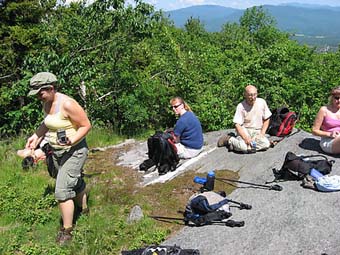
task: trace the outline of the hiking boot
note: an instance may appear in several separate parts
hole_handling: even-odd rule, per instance
[[[228,147],[229,145],[229,139],[232,137],[229,135],[223,135],[218,139],[217,146],[220,147],[226,147],[224,146]]]
[[[73,229],[73,227],[67,228],[66,230],[63,226],[58,233],[56,238],[56,242],[60,245],[64,245],[68,243],[72,240],[72,235],[71,233]]]

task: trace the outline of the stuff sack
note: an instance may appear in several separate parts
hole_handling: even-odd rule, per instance
[[[340,189],[340,176],[334,175],[335,176],[323,175],[317,170],[316,169],[312,169],[310,174],[314,181],[314,185],[315,189],[319,191],[328,192],[339,191]]]
[[[217,193],[213,191],[208,191],[196,194],[190,197],[183,214],[185,223],[193,222],[196,226],[200,226],[206,224],[208,224],[214,221],[221,221],[228,218],[232,215],[229,209],[228,199]]]
[[[149,159],[145,160],[140,166],[140,170],[144,170],[145,171],[151,167],[155,165],[158,170],[159,174],[164,174],[170,171],[174,171],[176,168],[179,161],[179,158],[177,154],[177,149],[174,143],[173,134],[169,132],[164,132],[158,131],[147,140],[148,151],[148,155]]]
[[[183,249],[178,246],[174,245],[175,246],[150,246],[145,248],[132,250],[130,251],[122,251],[121,255],[200,255],[200,254],[199,250],[195,249]]]
[[[320,191],[327,192],[339,191],[340,189],[340,176],[336,176],[338,175],[331,176],[325,175],[326,176],[319,177],[315,182],[316,189]]]
[[[292,131],[298,119],[298,115],[294,112],[289,110],[286,106],[283,106],[272,111],[272,115],[270,118],[270,123],[266,133],[270,134],[272,136],[283,137],[289,135]]]
[[[320,154],[305,156],[301,155],[299,156],[290,151],[286,153],[284,162],[280,170],[273,169],[274,174],[276,179],[292,179],[302,180],[306,175],[310,174],[311,169],[317,169],[322,175],[326,175],[330,173],[333,165],[335,161],[334,160],[330,160],[325,156]],[[317,159],[313,160],[312,158],[323,158],[321,159]]]

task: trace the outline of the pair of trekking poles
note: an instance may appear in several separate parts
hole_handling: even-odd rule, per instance
[[[283,189],[280,185],[274,184],[276,185],[268,185],[260,184],[232,179],[224,178],[216,178],[215,173],[212,171],[207,174],[207,178],[197,177],[194,178],[194,182],[202,185],[200,192],[211,191],[214,189],[214,184],[215,180],[217,180],[229,184],[233,182],[250,185],[252,186],[270,190],[279,191]],[[210,221],[209,224],[219,223],[223,223],[227,226],[232,227],[240,227],[244,226],[244,221],[229,220],[225,222],[217,221]],[[185,218],[180,218],[161,216],[148,216],[157,220],[169,222],[176,220],[178,220],[186,222]],[[233,203],[238,205],[240,210],[244,209],[248,210],[253,209],[251,205],[229,199],[228,198],[228,202]],[[223,197],[226,197],[225,191],[224,193]]]
[[[201,192],[206,191],[210,191],[214,190],[214,186],[215,180],[216,180],[229,184],[232,182],[250,185],[254,187],[258,187],[259,188],[280,191],[283,189],[280,185],[274,184],[276,185],[270,185],[260,184],[232,179],[224,178],[219,178],[215,177],[215,175],[214,171],[209,171],[206,178],[198,177],[199,176],[194,177],[194,182],[202,185],[201,190]]]
[[[224,178],[214,178],[217,180],[226,183],[232,182],[244,184],[250,185],[256,187],[262,188],[270,190],[278,191],[282,191],[283,190],[282,186],[278,185],[279,184],[272,185],[256,184],[256,183],[241,181],[232,179]]]

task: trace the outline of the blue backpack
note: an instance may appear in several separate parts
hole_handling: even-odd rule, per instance
[[[179,246],[175,245],[172,246],[168,245],[163,245],[155,246],[153,245],[148,247],[140,249],[130,250],[132,251],[122,251],[121,255],[198,255],[200,254],[199,250],[195,249],[183,249]]]

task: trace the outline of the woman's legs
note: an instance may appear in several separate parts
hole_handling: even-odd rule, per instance
[[[73,199],[69,199],[64,201],[59,201],[59,207],[63,221],[63,227],[66,229],[72,227],[73,223],[74,207],[74,203]]]
[[[57,236],[57,241],[60,245],[72,239],[72,228],[74,220],[75,205],[79,203],[80,207],[84,206],[87,207],[87,200],[85,190],[86,185],[82,178],[82,171],[87,155],[88,150],[85,146],[77,150],[71,151],[65,153],[61,152],[59,158],[56,151],[54,151],[53,160],[59,165],[58,174],[56,179],[55,196],[58,201],[61,215],[63,222],[63,226]]]
[[[189,159],[197,156],[203,149],[204,148],[198,149],[193,149],[186,147],[182,144],[180,143],[176,143],[175,145],[177,149],[177,153],[179,158],[182,159]]]
[[[334,149],[337,147],[340,148],[340,146],[338,145],[335,145],[333,148],[333,142],[334,144],[335,140],[334,138],[325,137],[321,137],[320,144],[320,146],[322,150],[323,151],[327,153],[332,154],[334,153]],[[337,143],[339,144],[339,142]]]
[[[77,206],[83,209],[81,210],[83,211],[87,211],[88,206],[87,205],[88,196],[85,188],[83,191],[78,194],[77,195],[74,200]]]
[[[83,210],[87,209],[87,195],[84,188],[84,190],[77,195],[74,199],[69,199],[65,201],[59,201],[59,207],[63,221],[63,227],[66,229],[73,226],[73,219],[75,208],[75,204]]]
[[[337,136],[337,137],[333,139],[332,146],[332,154],[340,154],[340,136]]]

